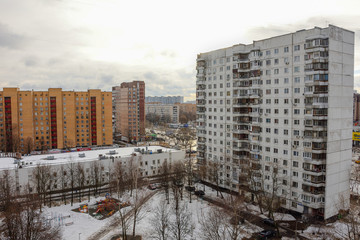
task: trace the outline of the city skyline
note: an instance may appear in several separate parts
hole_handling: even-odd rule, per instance
[[[235,1],[228,1],[222,4],[213,4],[203,1],[192,2],[188,1],[177,2],[158,1],[154,2],[138,1],[131,2],[67,0],[59,1],[50,1],[38,0],[30,2],[5,0],[0,5],[0,45],[1,63],[0,74],[2,81],[1,87],[19,87],[23,89],[46,89],[50,87],[60,87],[66,90],[84,90],[96,88],[106,91],[111,91],[111,87],[125,81],[141,80],[147,84],[147,96],[178,95],[184,96],[186,101],[195,99],[196,72],[194,66],[194,60],[197,54],[224,47],[230,47],[241,42],[246,43],[292,32],[301,29],[309,29],[315,26],[324,27],[331,24],[348,29],[355,32],[355,89],[360,90],[360,58],[358,48],[360,28],[357,26],[360,16],[357,12],[360,3],[355,1],[303,1],[295,6],[285,1],[259,1],[255,9],[251,3],[242,3]],[[250,20],[238,27],[236,23],[246,19]]]

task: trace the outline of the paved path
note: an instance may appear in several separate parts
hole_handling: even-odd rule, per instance
[[[111,223],[104,226],[99,230],[91,235],[88,239],[89,240],[97,240],[101,239],[107,235],[109,233],[115,229],[120,226],[120,219],[116,217],[110,222]],[[148,195],[145,198],[145,202],[144,200],[143,204],[145,203],[159,191],[160,190],[157,190],[153,191]],[[133,209],[130,210],[130,211],[125,214],[125,217],[127,217],[133,214]]]

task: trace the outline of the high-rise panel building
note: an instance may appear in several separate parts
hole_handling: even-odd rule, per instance
[[[113,96],[113,112],[115,119],[115,134],[120,134],[126,137],[130,140],[140,140],[145,134],[145,81],[134,81],[132,82],[124,82],[119,85],[121,86],[115,86],[112,88]]]
[[[155,102],[164,104],[168,104],[183,103],[184,101],[184,97],[182,96],[147,96],[149,97],[145,97],[145,102],[148,103],[153,103]]]
[[[218,166],[217,177],[209,176],[208,181],[213,182],[217,178],[220,186],[232,190],[247,193],[257,190],[262,190],[271,194],[273,190],[278,197],[282,207],[294,211],[326,219],[336,215],[340,209],[349,209],[349,182],[352,153],[351,138],[353,114],[354,46],[354,32],[330,25],[327,29],[317,27],[253,42],[252,44],[240,44],[230,47],[199,54],[197,58],[197,78],[196,82],[197,110],[198,162],[209,167]]]
[[[60,88],[49,88],[48,91],[21,91],[17,88],[4,88],[0,93],[0,141],[1,145],[5,151],[16,151],[20,150],[24,152],[29,145],[33,146],[35,150],[58,149],[79,146],[104,145],[112,145],[112,132],[111,111],[109,107],[112,103],[112,94],[109,92],[103,92],[100,90],[89,90],[85,92],[64,91]]]

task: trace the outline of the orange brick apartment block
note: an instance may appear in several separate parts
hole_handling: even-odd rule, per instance
[[[68,91],[64,91],[60,88],[49,88],[48,91],[21,91],[17,88],[4,88],[0,93],[0,148],[4,151],[19,151],[26,152],[27,147],[30,143],[33,149],[37,150],[54,149],[59,149],[78,146],[103,145],[112,145],[112,93],[99,90],[90,90],[82,92]]]

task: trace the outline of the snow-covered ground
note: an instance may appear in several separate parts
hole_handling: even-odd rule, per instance
[[[114,215],[104,220],[98,220],[91,216],[85,213],[81,213],[70,211],[73,209],[78,208],[81,204],[88,203],[87,200],[80,203],[75,203],[71,208],[70,204],[49,208],[44,208],[44,215],[49,219],[54,219],[50,222],[54,225],[62,225],[63,240],[70,240],[87,239],[93,232],[109,223],[114,217]],[[98,201],[105,198],[103,196],[98,198],[92,198],[89,204],[94,204]],[[78,237],[80,233],[80,238]]]

